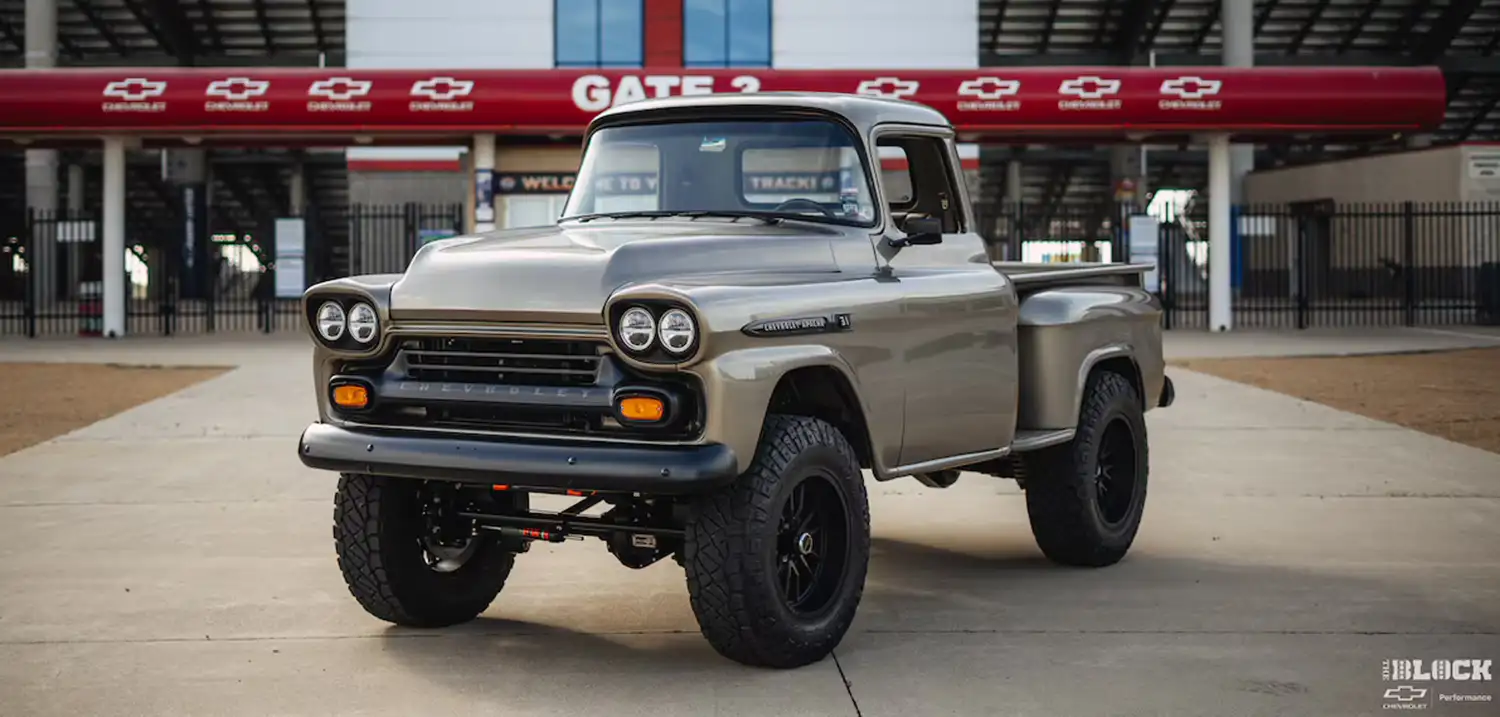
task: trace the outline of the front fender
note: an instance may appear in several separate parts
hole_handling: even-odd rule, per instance
[[[739,470],[744,471],[754,459],[772,396],[783,377],[795,370],[811,367],[824,367],[839,371],[852,389],[868,430],[877,473],[887,461],[889,450],[899,450],[900,425],[894,427],[895,442],[893,446],[887,437],[892,431],[878,430],[865,395],[851,366],[835,349],[826,346],[794,344],[736,349],[696,365],[686,371],[698,376],[704,386],[706,411],[703,440],[728,444],[739,459]]]

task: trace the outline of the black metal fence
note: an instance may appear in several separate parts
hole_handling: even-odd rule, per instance
[[[1235,207],[1231,240],[1231,292],[1235,327],[1296,328],[1350,326],[1500,325],[1500,204],[1353,204],[1317,203]],[[126,262],[127,332],[163,334],[282,331],[299,329],[298,297],[305,286],[340,275],[401,272],[424,243],[462,231],[463,205],[356,205],[335,213],[310,209],[301,217],[259,217],[212,209],[197,242],[186,242],[189,215],[180,206],[157,212],[127,211]],[[1208,326],[1208,221],[1201,202],[1178,214],[1143,223],[1139,209],[1128,205],[1079,206],[991,205],[979,216],[980,228],[990,242],[992,258],[1031,261],[1127,261],[1134,257],[1157,263],[1151,281],[1166,309],[1164,323],[1169,330]],[[55,213],[0,217],[0,335],[96,334],[102,326],[102,228],[95,213]]]
[[[126,292],[126,333],[133,334],[267,333],[300,329],[299,297],[307,285],[356,273],[401,272],[419,247],[429,240],[462,233],[462,205],[405,205],[389,206],[355,205],[336,215],[311,208],[301,216],[262,217],[229,210],[209,211],[205,230],[190,232],[191,216],[181,205],[127,213],[123,286]],[[0,225],[0,336],[99,335],[103,325],[102,225],[96,213],[32,212]]]
[[[1233,326],[1251,328],[1292,328],[1364,326],[1500,325],[1500,203],[1443,203],[1343,204],[1315,202],[1299,204],[1234,206],[1229,247]],[[1139,253],[1141,238],[1131,236],[1132,217],[1145,214],[1134,206],[1054,207],[999,205],[981,217],[981,227],[991,242],[993,256],[1028,261],[1129,261],[1133,243]],[[1145,257],[1159,266],[1152,279],[1166,309],[1165,328],[1207,328],[1210,290],[1207,207],[1200,202],[1181,214],[1156,217],[1154,250]],[[1139,228],[1153,232],[1150,221]]]

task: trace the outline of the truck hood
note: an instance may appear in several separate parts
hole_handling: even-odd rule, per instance
[[[680,280],[700,283],[714,276],[715,282],[730,283],[768,274],[838,272],[830,240],[847,229],[800,222],[769,225],[747,220],[617,220],[510,230],[438,241],[423,248],[391,290],[390,311],[394,320],[485,320],[526,322],[599,323],[604,302],[615,291],[630,284]]]

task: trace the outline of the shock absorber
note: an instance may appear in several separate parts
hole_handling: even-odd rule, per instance
[[[582,540],[582,536],[575,536],[560,532],[528,528],[518,528],[506,526],[496,528],[502,537],[518,540],[539,540],[554,543],[560,543],[568,539]]]

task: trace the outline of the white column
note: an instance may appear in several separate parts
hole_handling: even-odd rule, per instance
[[[1222,0],[1221,17],[1221,26],[1223,37],[1223,50],[1222,65],[1232,67],[1252,67],[1254,63],[1254,27],[1253,2],[1249,0]],[[1234,204],[1244,203],[1243,188],[1245,175],[1254,169],[1254,145],[1236,144],[1231,147],[1231,173],[1230,198]]]
[[[472,149],[473,159],[473,182],[471,196],[475,197],[473,221],[475,232],[492,231],[495,227],[496,208],[493,192],[493,179],[496,155],[496,139],[494,134],[479,134],[474,136]]]
[[[290,217],[303,217],[305,209],[306,196],[305,173],[305,164],[297,160],[291,167],[288,186]]]
[[[26,0],[24,8],[24,64],[27,69],[50,69],[56,66],[58,0]],[[42,217],[54,218],[58,207],[58,151],[51,149],[30,149],[25,152],[26,192],[27,207]],[[37,232],[30,260],[35,302],[49,305],[55,298],[55,264],[57,253],[55,224],[48,222],[41,225],[45,228]]]
[[[1209,137],[1209,155],[1208,160],[1209,184],[1209,326],[1211,331],[1227,331],[1231,329],[1232,318],[1230,282],[1231,276],[1230,236],[1231,220],[1230,206],[1231,158],[1228,134],[1217,134]]]
[[[103,336],[112,338],[125,336],[126,323],[125,237],[126,157],[123,137],[113,136],[104,138],[103,167],[102,267],[103,277]]]
[[[70,220],[81,220],[83,211],[85,184],[84,166],[74,163],[67,166],[67,208]],[[72,296],[79,290],[81,277],[82,244],[75,242],[67,245],[68,263],[67,272],[68,282],[65,295]]]

